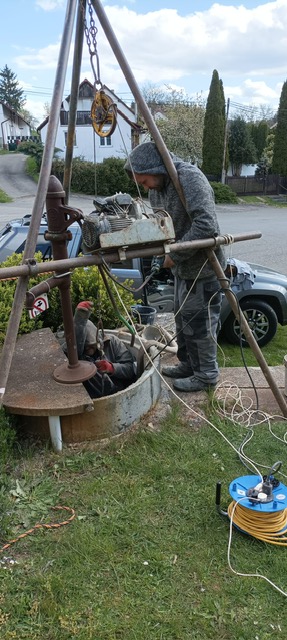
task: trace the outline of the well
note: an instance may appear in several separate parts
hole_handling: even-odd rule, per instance
[[[137,356],[138,366],[141,373],[135,383],[113,395],[93,400],[89,396],[82,384],[62,384],[55,381],[53,377],[54,368],[68,361],[51,329],[43,329],[18,337],[7,386],[3,400],[3,405],[7,412],[18,416],[19,424],[27,434],[32,434],[43,440],[51,439],[55,451],[61,451],[63,443],[72,443],[109,438],[124,432],[144,416],[156,403],[160,395],[161,381],[158,372],[160,359],[154,346],[150,346],[149,354],[155,360],[152,366],[142,351],[140,340],[136,338],[133,348]],[[126,344],[130,344],[130,336],[120,335]]]

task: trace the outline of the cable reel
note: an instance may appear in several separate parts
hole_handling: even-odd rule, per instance
[[[287,487],[272,475],[281,468],[281,462],[276,462],[272,467],[268,475],[263,477],[254,475],[238,477],[231,482],[229,486],[229,491],[230,495],[233,500],[229,506],[227,512],[220,510],[220,503],[221,483],[217,483],[216,492],[216,503],[217,509],[221,514],[229,517],[235,527],[241,532],[268,543],[287,547]]]

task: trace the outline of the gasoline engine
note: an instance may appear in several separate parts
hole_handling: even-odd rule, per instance
[[[93,253],[103,249],[141,245],[151,246],[156,243],[165,243],[174,240],[175,235],[172,221],[170,215],[162,209],[147,209],[142,201],[134,199],[127,193],[118,193],[109,197],[98,197],[94,199],[95,210],[84,218],[82,226],[83,253]]]

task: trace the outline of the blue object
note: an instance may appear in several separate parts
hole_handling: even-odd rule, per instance
[[[244,476],[234,479],[229,486],[229,493],[234,501],[240,501],[239,504],[244,507],[253,511],[258,511],[268,513],[272,513],[279,512],[287,508],[287,488],[281,481],[277,487],[272,489],[272,493],[275,498],[269,502],[258,502],[256,501],[252,502],[248,496],[247,498],[247,491],[255,487],[261,482],[260,476],[255,476],[251,475],[249,476]]]

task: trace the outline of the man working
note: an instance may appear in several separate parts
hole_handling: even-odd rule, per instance
[[[113,335],[108,336],[102,335],[103,332],[98,330],[89,318],[93,309],[93,303],[89,301],[82,301],[77,306],[74,315],[74,322],[78,355],[79,359],[89,360],[95,363],[97,370],[96,374],[91,378],[83,383],[90,396],[96,398],[113,394],[125,388],[131,384],[136,380],[136,364],[132,354],[120,339]]]
[[[177,365],[163,367],[162,374],[174,378],[173,385],[175,389],[188,392],[196,392],[214,387],[220,378],[217,360],[217,332],[219,325],[221,302],[220,285],[203,249],[193,249],[185,252],[170,252],[165,258],[163,268],[171,268],[175,278],[175,299],[174,304],[178,350],[177,354],[179,361]],[[184,206],[169,176],[155,143],[147,142],[136,147],[131,153],[125,165],[125,169],[133,179],[149,191],[150,205],[155,209],[163,209],[171,215],[175,231],[175,242],[182,242],[210,238],[220,233],[215,210],[214,193],[206,177],[196,166],[184,161],[170,153],[186,201]],[[222,248],[217,248],[216,255],[223,269],[225,268],[225,260]]]

